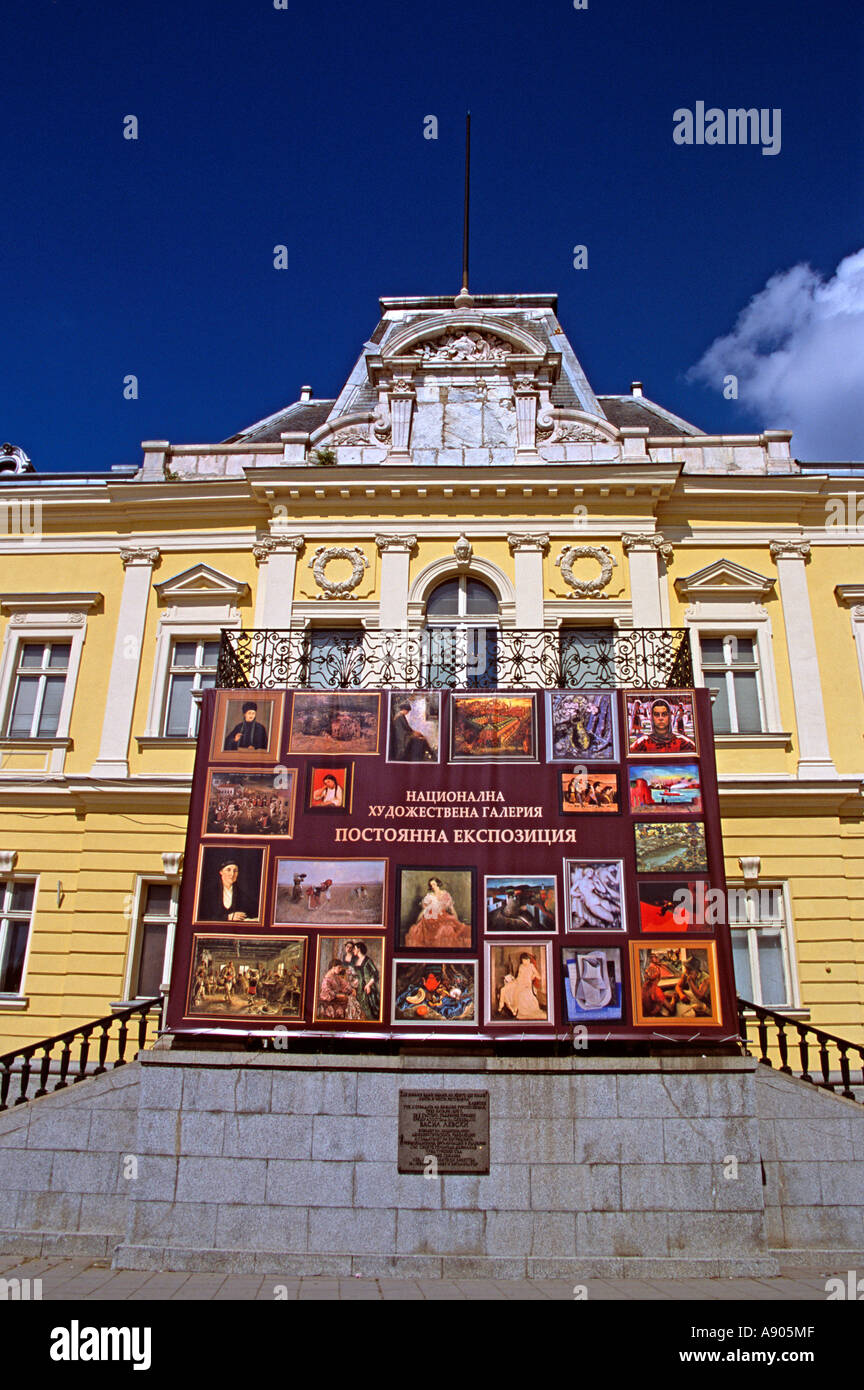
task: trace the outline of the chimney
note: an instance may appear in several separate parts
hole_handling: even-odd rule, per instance
[[[635,397],[643,397],[643,383],[640,381],[633,381],[630,387],[631,394]]]
[[[310,401],[312,398],[312,389],[311,385],[302,385],[301,388],[300,400],[304,402]]]

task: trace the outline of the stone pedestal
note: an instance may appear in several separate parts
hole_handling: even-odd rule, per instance
[[[771,1274],[778,1266],[766,1249],[753,1059],[747,1058],[655,1058],[403,1056],[163,1051],[143,1054],[137,1147],[138,1177],[130,1186],[126,1236],[114,1255],[118,1267],[383,1276],[610,1277]],[[397,1173],[399,1090],[489,1092],[490,1170],[488,1176],[428,1176]]]

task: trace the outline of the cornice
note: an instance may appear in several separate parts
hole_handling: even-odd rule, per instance
[[[864,807],[864,773],[858,774],[845,774],[835,779],[801,779],[790,777],[719,775],[718,783],[721,816],[761,817],[770,812],[781,815],[785,810],[794,815],[807,810],[829,814],[847,814],[860,816]]]
[[[143,810],[151,805],[155,813],[168,809],[187,813],[192,786],[192,775],[184,776],[131,777],[127,779],[102,779],[84,776],[46,774],[44,778],[14,774],[0,774],[0,807],[28,805],[57,807],[83,814],[93,810],[121,809],[131,805]]]

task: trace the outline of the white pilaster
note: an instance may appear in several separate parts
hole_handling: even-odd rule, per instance
[[[514,557],[515,579],[515,628],[524,630],[542,629],[544,625],[544,595],[543,558],[549,547],[549,535],[540,533],[512,533],[507,537],[509,547]]]
[[[416,535],[380,535],[375,537],[376,545],[381,556],[379,623],[381,629],[406,629],[408,625],[408,608],[410,555],[417,545]]]
[[[259,568],[259,574],[253,623],[255,628],[285,630],[291,627],[297,561],[305,543],[303,536],[272,535],[253,546],[253,553]]]
[[[91,776],[127,778],[129,774],[128,753],[140,666],[142,646],[153,566],[161,555],[159,549],[137,548],[124,548],[120,552],[125,574],[115,634],[115,641],[99,753],[91,771]]]
[[[770,552],[777,565],[797,726],[799,755],[798,777],[838,775],[831,758],[814,629],[808,591],[805,563],[810,553],[810,543],[806,541],[784,540],[770,543]]]
[[[623,549],[628,558],[633,617],[633,626],[637,628],[651,628],[664,626],[661,589],[660,562],[661,558],[668,564],[672,559],[673,547],[660,536],[652,533],[623,534],[622,539]]]

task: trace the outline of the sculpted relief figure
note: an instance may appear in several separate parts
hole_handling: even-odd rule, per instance
[[[414,349],[414,354],[424,360],[453,361],[504,361],[512,350],[510,344],[492,335],[463,330],[452,330],[435,340],[424,342]]]

